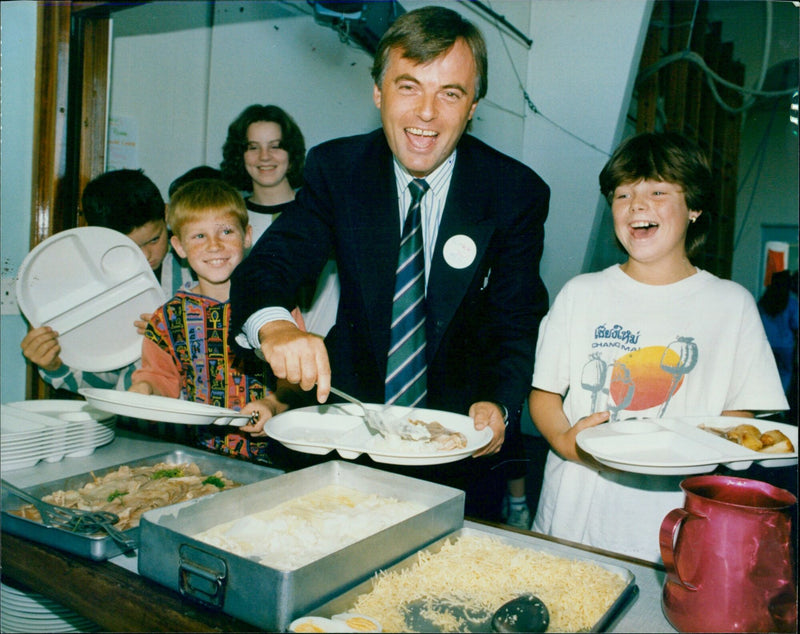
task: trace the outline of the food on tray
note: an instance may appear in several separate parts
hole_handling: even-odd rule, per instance
[[[59,490],[43,497],[44,501],[61,506],[94,511],[110,511],[120,518],[115,528],[124,530],[138,526],[140,517],[145,511],[200,497],[239,486],[218,471],[212,474],[203,474],[195,462],[179,464],[158,463],[152,466],[131,467],[126,465],[93,480],[76,490]],[[25,518],[41,522],[41,515],[30,503],[11,513]]]
[[[718,428],[706,426],[701,424],[700,428],[720,436],[752,450],[767,453],[791,453],[795,451],[794,447],[789,438],[778,430],[770,430],[763,433],[752,424],[742,424],[728,428]]]
[[[272,508],[217,525],[194,536],[198,540],[235,554],[254,559],[272,568],[283,570],[293,570],[323,557],[404,520],[424,510],[421,504],[382,496],[339,485],[331,485],[284,502]]]
[[[771,453],[791,453],[795,450],[789,438],[778,430],[771,430],[763,433],[760,439],[763,446],[759,451]]]
[[[401,632],[413,631],[413,610],[417,610],[426,621],[442,631],[467,631],[490,618],[494,611],[507,601],[523,593],[533,593],[547,605],[550,613],[549,631],[566,632],[589,631],[603,616],[626,587],[626,581],[616,574],[592,562],[568,559],[531,549],[516,547],[493,537],[465,535],[454,541],[448,538],[439,552],[420,551],[412,567],[376,573],[371,591],[358,597],[352,607],[352,611],[373,617],[381,623],[384,631]]]
[[[752,450],[757,451],[761,449],[762,445],[760,438],[760,431],[755,426],[748,424],[743,424],[735,427],[728,431],[726,435],[728,439],[733,441]]]
[[[410,420],[411,424],[421,426],[427,429],[430,436],[429,442],[436,444],[441,451],[449,451],[466,448],[467,444],[467,437],[463,434],[446,428],[440,423],[436,421],[429,423],[419,420]]]
[[[430,423],[414,419],[406,419],[411,425],[423,427],[425,431],[425,438],[415,439],[393,435],[385,436],[378,434],[371,436],[367,442],[367,447],[374,451],[394,452],[408,454],[428,454],[433,451],[440,452],[446,452],[464,449],[468,446],[468,439],[463,433],[452,430],[435,421]]]

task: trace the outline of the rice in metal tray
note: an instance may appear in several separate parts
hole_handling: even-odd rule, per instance
[[[220,524],[193,536],[199,540],[235,554],[259,560],[263,564],[282,570],[293,570],[317,560],[330,553],[350,545],[425,510],[422,504],[335,485],[329,485],[266,510]]]

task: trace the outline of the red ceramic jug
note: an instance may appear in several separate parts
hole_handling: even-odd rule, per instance
[[[797,620],[796,586],[791,539],[791,510],[797,499],[792,493],[760,481],[726,476],[707,475],[687,478],[680,484],[685,493],[685,507],[671,511],[662,522],[659,535],[661,552],[667,574],[662,596],[662,609],[669,622],[681,632],[795,632]]]

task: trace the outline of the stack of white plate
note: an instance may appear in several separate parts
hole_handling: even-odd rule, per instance
[[[82,400],[44,400],[22,401],[3,404],[0,416],[0,471],[4,472],[35,466],[39,461],[56,462],[66,458],[84,457],[93,453],[96,448],[112,441],[115,435],[116,417],[112,414],[95,409]]]
[[[27,593],[4,584],[0,584],[0,630],[4,633],[13,633],[22,632],[31,633],[38,632],[55,633],[78,632],[95,632],[100,631],[99,626],[60,604],[37,593]]]

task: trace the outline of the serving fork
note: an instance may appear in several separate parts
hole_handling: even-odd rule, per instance
[[[352,396],[332,386],[330,390],[334,394],[360,407],[363,412],[363,417],[369,427],[385,437],[396,436],[408,440],[429,440],[431,436],[429,431],[423,426],[415,425],[409,421],[387,415],[385,407],[381,412],[366,407],[364,403]]]
[[[4,480],[0,480],[0,486],[23,500],[32,504],[40,514],[45,525],[63,529],[80,534],[96,533],[103,530],[116,542],[126,550],[134,549],[137,545],[136,541],[113,526],[120,520],[116,514],[106,511],[90,511],[65,507],[51,504]]]

